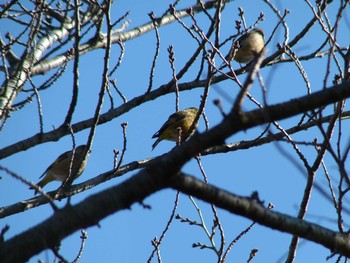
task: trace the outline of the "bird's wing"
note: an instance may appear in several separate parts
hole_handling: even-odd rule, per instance
[[[247,33],[244,34],[238,38],[235,42],[238,42],[241,46],[241,44],[247,37]]]
[[[66,159],[71,153],[70,149],[69,151],[67,151],[63,153],[49,166],[39,178],[41,178],[51,169],[59,163]]]
[[[163,124],[163,126],[151,137],[154,138],[159,137],[164,131],[176,123],[180,122],[182,120],[187,116],[181,112],[176,112],[169,116],[168,120]]]

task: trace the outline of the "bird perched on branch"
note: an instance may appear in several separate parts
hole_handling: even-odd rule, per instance
[[[254,59],[257,55],[264,47],[265,43],[264,42],[264,32],[261,28],[256,28],[243,35],[236,41],[232,43],[232,46],[228,54],[225,58],[228,62],[235,60],[240,63],[248,63]]]
[[[165,140],[173,141],[177,142],[180,138],[181,143],[191,136],[196,131],[196,127],[190,130],[191,127],[198,112],[198,108],[191,107],[184,110],[179,111],[169,116],[168,120],[164,123],[162,127],[151,137],[157,139],[152,146],[152,150],[157,146],[160,141]]]
[[[75,179],[81,175],[87,163],[87,157],[82,164],[84,156],[86,145],[81,145],[76,147],[74,153],[74,158],[73,155],[73,150],[65,152],[58,157],[45,171],[40,177],[44,178],[36,184],[42,188],[47,184],[53,181],[64,181],[68,177],[70,168],[71,167],[71,176]],[[72,158],[73,156],[73,162],[71,166]],[[88,155],[91,154],[89,150]],[[35,195],[37,192],[35,190]],[[34,188],[29,188],[32,189]]]

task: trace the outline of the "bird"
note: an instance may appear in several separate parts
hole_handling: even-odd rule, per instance
[[[87,163],[87,157],[82,164],[84,156],[86,145],[81,145],[75,148],[72,166],[71,165],[73,153],[73,150],[67,151],[60,155],[45,171],[39,178],[44,178],[38,182],[37,186],[43,187],[47,184],[53,181],[64,181],[68,177],[70,166],[71,168],[71,173],[74,179],[75,179],[81,175],[85,168]],[[37,194],[37,190],[35,190],[35,194]],[[89,151],[88,154],[89,155],[91,151]],[[34,189],[32,186],[30,189]]]
[[[247,63],[251,62],[264,47],[265,43],[264,42],[264,31],[260,28],[256,28],[243,35],[236,41],[232,43],[232,46],[228,54],[225,58],[228,62],[235,60],[240,63]],[[238,47],[236,46],[238,42]]]
[[[182,142],[191,136],[192,136],[196,129],[195,126],[190,132],[190,129],[198,112],[198,109],[194,107],[191,107],[186,109],[173,113],[157,132],[151,137],[157,139],[152,146],[152,150],[157,146],[160,141],[165,140],[173,141],[177,142],[180,138]],[[181,132],[181,136],[179,136],[180,134]]]

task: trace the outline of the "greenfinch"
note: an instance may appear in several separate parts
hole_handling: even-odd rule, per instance
[[[257,55],[264,47],[265,43],[264,42],[264,31],[260,28],[256,28],[241,36],[237,41],[233,42],[232,46],[226,58],[227,62],[231,62],[231,60],[235,60],[240,63],[248,63],[254,59]],[[238,41],[238,50],[236,45]]]
[[[186,109],[179,111],[169,116],[168,120],[164,123],[162,127],[151,137],[157,139],[152,146],[152,150],[157,146],[160,141],[165,140],[173,141],[177,142],[181,138],[182,142],[191,136],[196,131],[196,127],[190,131],[189,130],[191,127],[198,112],[198,108],[191,107]],[[179,136],[181,132],[181,137]]]
[[[64,181],[68,176],[72,158],[73,154],[73,150],[65,152],[58,157],[45,171],[40,177],[44,178],[36,184],[41,187],[43,187],[47,184],[53,181]],[[87,158],[81,163],[84,156],[86,145],[81,145],[75,148],[73,163],[71,167],[71,173],[74,179],[75,179],[81,175],[87,163]],[[79,167],[80,163],[82,165]],[[35,195],[37,192],[35,190]],[[90,154],[90,151],[87,153]]]

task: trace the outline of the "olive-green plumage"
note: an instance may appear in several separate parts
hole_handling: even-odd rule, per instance
[[[226,60],[230,62],[233,59],[240,63],[248,63],[254,59],[257,55],[264,47],[265,43],[264,42],[264,34],[263,30],[259,28],[256,28],[251,31],[247,33],[242,36],[236,41],[233,43],[231,49],[229,53],[226,57]],[[239,45],[238,49],[237,50],[236,45],[237,41]]]
[[[198,112],[198,109],[193,107],[183,110],[179,111],[169,116],[168,120],[164,123],[162,127],[151,137],[157,139],[152,146],[152,150],[157,146],[160,141],[165,140],[173,141],[177,142],[179,139],[179,132],[181,132],[181,142],[185,141],[188,138],[196,131],[196,127],[190,131],[189,131]]]
[[[40,177],[44,178],[36,184],[42,188],[47,184],[53,181],[63,181],[67,178],[69,174],[69,170],[73,154],[73,149],[60,155],[45,171]],[[81,175],[87,163],[87,157],[81,165],[84,156],[86,145],[81,145],[75,148],[74,157],[72,165],[71,173],[74,178],[75,179]],[[35,195],[37,192],[35,190]]]

